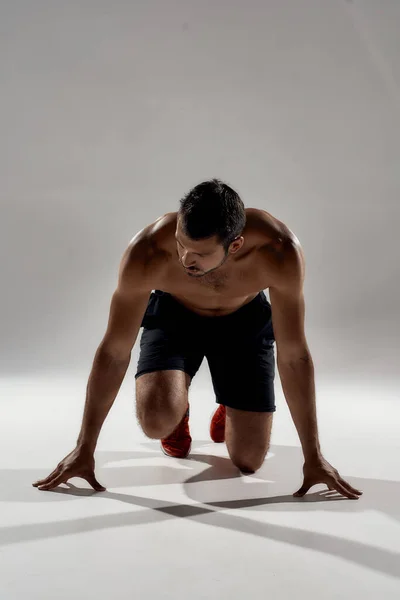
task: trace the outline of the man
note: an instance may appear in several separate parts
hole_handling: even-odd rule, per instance
[[[117,287],[112,298],[107,329],[95,356],[89,379],[82,425],[75,449],[65,457],[48,477],[33,484],[41,490],[50,490],[76,476],[85,478],[97,492],[105,489],[95,478],[94,452],[101,427],[115,399],[125,375],[139,330],[143,327],[136,380],[136,411],[139,424],[148,437],[161,440],[162,451],[169,456],[185,458],[191,449],[188,395],[189,386],[204,357],[208,360],[218,407],[211,422],[210,435],[215,442],[225,441],[230,458],[242,473],[254,473],[262,465],[268,450],[275,404],[273,383],[275,374],[274,341],[277,345],[277,363],[284,393],[301,442],[304,456],[303,485],[294,495],[303,496],[313,485],[321,483],[349,498],[357,499],[363,493],[347,483],[322,455],[318,440],[313,363],[304,330],[305,307],[303,289],[305,262],[299,241],[287,226],[263,210],[245,207],[238,193],[216,178],[196,186],[181,200],[179,211],[166,214],[142,230],[132,239],[121,260]],[[271,305],[262,291],[269,287]]]

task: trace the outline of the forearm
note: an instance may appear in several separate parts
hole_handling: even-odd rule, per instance
[[[94,452],[101,428],[114,402],[120,388],[130,362],[130,357],[125,361],[117,361],[113,359],[99,348],[96,353],[86,389],[86,399],[81,429],[77,442],[78,446]]]
[[[302,447],[305,460],[312,458],[319,457],[321,453],[318,436],[318,432],[316,408],[314,368],[312,359],[310,356],[308,360],[299,360],[292,364],[280,363],[278,358],[278,367],[283,391],[292,417],[299,436]]]

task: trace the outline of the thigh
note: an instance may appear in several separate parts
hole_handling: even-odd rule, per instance
[[[199,368],[204,357],[200,335],[195,320],[190,318],[189,311],[185,311],[170,295],[156,289],[150,297],[148,306],[142,322],[143,331],[140,340],[140,351],[135,378],[141,377],[145,373],[166,370],[177,370],[185,371],[192,379]]]
[[[195,332],[192,337],[189,332],[182,333],[177,331],[171,331],[163,327],[157,327],[155,328],[144,328],[142,334],[140,341],[140,350],[135,377],[137,380],[142,374],[158,371],[176,370],[186,372],[192,379],[200,367],[204,357],[204,353],[200,344],[198,347]]]
[[[139,424],[145,433],[151,437],[163,437],[169,434],[181,420],[188,406],[188,392],[191,381],[191,377],[181,370],[159,370],[151,372],[144,373],[136,379],[136,414]]]
[[[226,345],[222,339],[214,348],[207,352],[206,356],[210,370],[212,381],[217,403],[223,404],[228,407],[244,411],[255,412],[272,412],[276,411],[274,386],[275,372],[275,353],[273,341],[265,337],[255,341],[248,340],[244,343],[239,339],[235,342],[229,341]]]
[[[136,413],[138,421],[145,433],[151,437],[164,437],[170,433],[182,418],[188,404],[188,390],[190,383],[200,366],[204,356],[201,349],[196,347],[196,337],[181,334],[177,329],[173,331],[164,326],[154,328],[144,328],[142,334],[140,342],[140,353],[135,377],[136,383]]]
[[[265,412],[245,411],[226,407],[226,414],[225,437],[228,452],[232,461],[238,468],[244,472],[254,472],[262,466],[269,448],[272,426],[273,416],[273,412]]]

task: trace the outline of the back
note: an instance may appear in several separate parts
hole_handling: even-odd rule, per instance
[[[112,297],[107,328],[99,349],[117,361],[128,361],[139,331],[143,317],[146,311],[151,292],[155,285],[155,281],[159,279],[163,263],[159,258],[153,244],[151,236],[153,224],[151,224],[135,236],[124,253],[120,263],[117,287]]]

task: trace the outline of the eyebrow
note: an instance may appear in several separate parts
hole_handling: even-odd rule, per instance
[[[193,255],[194,254],[201,256],[205,256],[210,254],[210,252],[196,253],[194,251]],[[177,237],[178,236],[174,235],[175,239],[180,243],[180,242]]]

